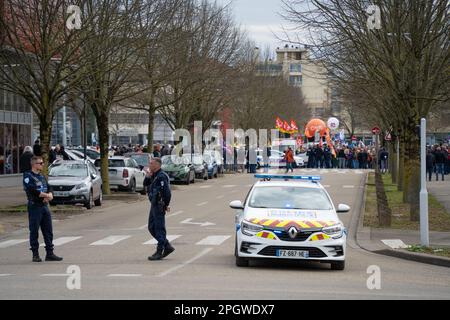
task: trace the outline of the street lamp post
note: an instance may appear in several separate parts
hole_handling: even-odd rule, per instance
[[[428,215],[428,194],[426,186],[426,119],[422,117],[420,126],[421,156],[421,180],[420,203],[420,231],[421,245],[428,247],[429,245]]]

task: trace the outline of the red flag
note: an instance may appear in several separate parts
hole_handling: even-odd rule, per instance
[[[283,129],[283,122],[278,116],[276,119],[276,129],[281,129],[279,130]]]
[[[291,125],[290,123],[291,128],[294,133],[298,132],[298,128],[295,121],[291,119]]]
[[[291,132],[291,128],[287,122],[288,121],[284,121],[283,128],[283,129],[285,133],[289,133]]]

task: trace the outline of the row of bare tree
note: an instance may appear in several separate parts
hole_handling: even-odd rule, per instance
[[[195,119],[203,121],[203,128],[207,129],[225,107],[231,109],[234,124],[242,125],[244,129],[251,126],[273,128],[275,108],[304,105],[298,90],[294,91],[280,78],[263,75],[255,77],[256,65],[253,45],[234,23],[229,8],[203,0],[6,0],[1,2],[0,13],[0,89],[22,96],[31,107],[39,120],[40,136],[44,160],[47,164],[54,115],[62,105],[71,105],[84,121],[82,114],[85,108],[91,108],[95,117],[98,131],[101,156],[101,170],[104,192],[109,194],[108,161],[109,117],[113,107],[120,106],[148,115],[148,139],[150,149],[153,139],[153,121],[157,112],[174,128],[190,129]],[[269,116],[262,122],[257,119],[266,114],[272,117],[269,124]]]
[[[358,0],[283,0],[286,18],[301,28],[309,31],[306,41],[310,44],[314,54],[327,62],[328,69],[343,102],[350,111],[361,115],[367,124],[381,126],[384,130],[391,130],[393,141],[400,140],[400,169],[393,176],[400,190],[404,190],[404,201],[411,203],[411,220],[418,220],[420,177],[419,163],[420,145],[416,127],[420,122],[420,118],[427,118],[433,113],[442,113],[449,108],[449,78],[450,74],[449,25],[449,0],[405,1],[383,0],[362,1]],[[391,151],[395,150],[392,143],[389,147]]]

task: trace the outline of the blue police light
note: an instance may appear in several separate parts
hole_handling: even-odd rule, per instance
[[[274,179],[293,180],[303,180],[316,181],[320,181],[322,177],[318,176],[313,176],[293,175],[288,175],[270,174],[255,174],[255,178],[268,180],[270,179]]]

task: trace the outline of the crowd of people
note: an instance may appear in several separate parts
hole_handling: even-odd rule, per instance
[[[439,175],[441,176],[441,180],[444,181],[444,176],[450,174],[450,150],[449,146],[444,144],[445,145],[437,145],[431,146],[427,148],[426,163],[426,168],[428,175],[429,182],[431,181],[433,172],[436,174],[436,181],[440,180],[439,179]]]

